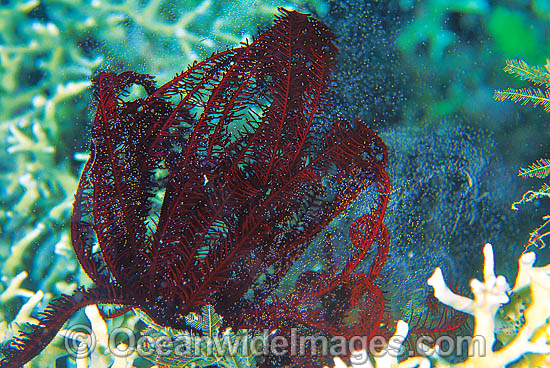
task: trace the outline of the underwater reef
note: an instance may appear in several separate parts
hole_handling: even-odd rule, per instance
[[[505,60],[523,59],[530,65],[542,65],[550,55],[548,6],[545,1],[441,1],[437,0],[363,1],[179,1],[93,0],[2,1],[0,10],[0,343],[7,343],[28,322],[32,323],[53,297],[92,283],[79,266],[70,243],[70,216],[81,169],[88,157],[89,129],[92,119],[91,78],[102,71],[118,73],[128,69],[156,75],[162,84],[188,65],[253,37],[258,28],[267,29],[279,5],[313,14],[332,28],[338,42],[335,107],[328,113],[348,119],[360,117],[379,134],[388,147],[388,171],[393,185],[385,218],[391,240],[388,259],[378,281],[388,298],[387,311],[394,320],[407,319],[411,337],[431,307],[432,287],[425,282],[438,266],[452,290],[468,295],[470,278],[482,279],[482,244],[493,243],[496,272],[512,280],[517,270],[517,260],[550,212],[550,200],[542,195],[513,211],[509,207],[531,188],[536,192],[543,182],[540,177],[516,178],[519,170],[533,164],[544,168],[550,147],[548,116],[543,110],[493,100],[494,90],[531,88],[529,81],[513,81],[503,70]],[[90,326],[99,336],[121,326],[153,335],[171,336],[180,334],[129,313],[110,320],[94,309],[79,312],[44,352],[25,366],[31,367],[64,366],[128,366],[149,367],[153,364],[184,366],[184,362],[136,356],[120,359],[109,353],[104,338],[92,355],[76,359],[68,354],[67,342],[87,350],[86,336],[75,338],[70,325]],[[308,259],[296,262],[298,270],[308,262],[313,270],[327,264],[322,242],[341,247],[332,261],[344,263],[351,222],[373,204],[367,194],[317,236]],[[499,330],[498,343],[503,344],[521,328],[522,311],[531,299],[514,291],[511,303],[521,311],[499,308],[511,321]],[[366,271],[375,259],[378,248],[374,247],[359,268]],[[536,249],[540,265],[549,263],[548,249]],[[136,87],[127,98],[144,97]],[[253,358],[234,366],[256,366]],[[289,366],[289,361],[274,361],[273,366]],[[471,332],[472,319],[464,329]],[[201,365],[213,364],[207,358]]]
[[[399,320],[394,334],[382,351],[362,350],[355,353],[351,358],[351,368],[357,368],[454,367],[475,368],[488,367],[546,367],[550,362],[550,343],[548,335],[550,308],[547,302],[550,295],[550,265],[535,267],[536,255],[532,252],[525,253],[519,258],[517,275],[513,287],[509,285],[506,277],[495,274],[495,262],[492,245],[488,242],[483,248],[484,261],[482,282],[476,278],[471,280],[472,299],[456,293],[448,285],[440,268],[436,268],[433,274],[427,282],[434,290],[435,297],[442,303],[464,313],[472,315],[474,319],[473,337],[466,340],[467,357],[463,362],[455,363],[448,360],[448,349],[442,345],[431,346],[423,344],[417,345],[423,356],[413,357],[399,361],[399,357],[403,355],[404,343],[409,336],[409,324],[403,320]],[[334,368],[349,368],[340,358],[334,358]]]

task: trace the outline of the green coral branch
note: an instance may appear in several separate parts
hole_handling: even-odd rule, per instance
[[[535,84],[544,85],[550,85],[550,67],[548,59],[547,63],[544,68],[537,66],[530,66],[524,61],[520,59],[509,59],[505,61],[506,65],[503,70],[508,73],[522,80],[525,80]]]
[[[504,91],[500,90],[495,91],[494,98],[499,101],[510,100],[517,103],[524,105],[531,103],[535,106],[542,105],[546,112],[550,112],[550,91],[548,90],[531,89],[527,88],[517,89],[512,89],[510,88]]]
[[[505,90],[496,90],[493,98],[499,101],[510,100],[523,105],[531,103],[535,106],[542,105],[546,112],[550,112],[550,63],[549,59],[544,67],[534,66],[529,66],[524,60],[517,59],[506,60],[506,65],[504,71],[522,80],[528,81],[536,85],[546,87],[545,89],[531,88],[525,88],[515,89],[509,88]]]
[[[121,16],[119,20],[121,23],[126,20],[130,19],[145,30],[153,34],[161,34],[167,36],[174,36],[179,40],[181,49],[185,55],[192,52],[195,44],[201,41],[202,37],[193,33],[188,29],[191,23],[199,16],[206,13],[212,5],[212,0],[204,0],[194,8],[182,13],[175,22],[167,22],[159,19],[158,14],[162,13],[160,9],[164,2],[158,0],[150,0],[145,6],[141,6],[142,1],[132,0],[126,0],[121,3],[114,3],[107,1],[98,1],[94,2],[94,7],[101,7],[103,11],[109,11],[115,13],[119,12]]]
[[[550,159],[546,159],[542,158],[529,166],[528,168],[521,168],[517,176],[526,177],[531,177],[544,178],[550,175]],[[540,190],[544,192],[546,190]]]

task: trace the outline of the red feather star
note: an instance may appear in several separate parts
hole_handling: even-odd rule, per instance
[[[72,244],[79,262],[95,286],[56,299],[39,315],[38,322],[14,339],[2,352],[1,368],[19,367],[41,352],[71,316],[88,304],[112,304],[141,309],[159,325],[188,330],[184,317],[209,303],[232,328],[273,329],[284,336],[293,328],[329,335],[374,335],[379,329],[386,301],[375,282],[388,255],[389,235],[382,221],[387,207],[390,185],[386,170],[387,152],[383,141],[361,122],[331,121],[327,114],[332,102],[330,94],[337,51],[333,35],[326,25],[306,14],[282,9],[271,27],[251,43],[216,53],[157,88],[152,76],[128,72],[118,74],[102,72],[93,79],[96,114],[91,133],[90,156],[84,167],[76,193],[71,223]],[[350,229],[350,242],[343,263],[319,270],[305,269],[293,280],[294,289],[282,295],[278,289],[292,267],[322,230],[359,196],[372,196],[370,212],[355,220]],[[125,100],[132,85],[142,86],[148,96],[130,101]],[[369,266],[364,262],[368,252],[377,251]]]

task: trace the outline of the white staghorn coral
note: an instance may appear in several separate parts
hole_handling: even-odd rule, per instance
[[[40,291],[34,293],[21,287],[23,281],[27,278],[28,274],[25,270],[9,281],[8,285],[4,291],[0,293],[0,303],[4,304],[17,297],[22,297],[29,298],[21,307],[14,320],[8,324],[6,320],[6,316],[0,313],[0,344],[12,338],[14,334],[19,328],[19,326],[25,323],[33,323],[37,320],[31,317],[31,313],[35,307],[39,304],[44,296],[44,292]]]
[[[110,340],[108,326],[97,305],[90,305],[85,308],[85,314],[90,323],[90,334],[68,329],[61,330],[59,334],[67,339],[77,340],[78,346],[76,350],[72,351],[76,361],[77,368],[98,367],[121,367],[132,368],[137,354],[133,349],[128,349],[127,344],[121,343],[115,348]],[[137,321],[137,318],[132,318],[133,322]],[[120,356],[115,353],[121,352]]]
[[[455,309],[474,316],[474,334],[469,346],[468,357],[464,362],[457,364],[448,363],[437,354],[439,348],[436,344],[433,348],[419,346],[425,353],[426,357],[413,357],[399,363],[396,354],[390,354],[390,346],[393,351],[398,351],[408,332],[408,325],[404,322],[399,320],[396,332],[392,339],[398,336],[402,336],[401,344],[389,344],[384,353],[372,359],[363,359],[357,363],[356,358],[361,355],[365,356],[366,352],[358,352],[351,360],[351,368],[375,368],[442,367],[485,368],[487,367],[496,368],[514,365],[521,366],[550,366],[550,346],[549,342],[550,330],[550,302],[550,264],[543,267],[534,267],[536,256],[531,252],[523,254],[519,260],[519,268],[514,287],[511,291],[505,276],[495,276],[492,244],[486,244],[483,249],[484,257],[484,282],[474,279],[470,283],[474,295],[474,299],[455,294],[446,284],[441,269],[437,268],[427,283],[434,288],[434,294],[437,299]],[[519,293],[527,289],[530,291],[531,301],[523,314],[525,321],[513,339],[499,350],[493,350],[495,342],[497,313],[502,306],[510,301],[510,293]],[[345,364],[339,359],[335,357],[335,368],[346,368]]]

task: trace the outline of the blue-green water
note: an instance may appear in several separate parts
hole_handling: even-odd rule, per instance
[[[411,314],[411,308],[426,310],[425,298],[431,289],[424,283],[436,267],[441,266],[450,284],[467,291],[470,278],[481,277],[483,243],[493,243],[497,270],[513,282],[518,257],[550,212],[550,199],[543,194],[511,211],[511,205],[530,190],[539,190],[550,184],[548,163],[539,159],[550,159],[550,113],[527,96],[518,103],[493,100],[494,90],[526,88],[533,95],[550,87],[503,71],[507,60],[522,59],[532,67],[539,66],[541,75],[550,75],[544,67],[550,55],[550,9],[546,1],[341,1],[337,2],[311,1],[278,2],[268,1],[74,1],[45,0],[41,2],[4,1],[0,3],[0,285],[0,341],[7,342],[12,332],[6,327],[32,295],[42,290],[44,296],[31,305],[32,315],[43,309],[48,301],[81,285],[91,285],[74,256],[69,233],[72,204],[82,166],[88,157],[89,131],[93,118],[91,78],[101,71],[121,72],[127,70],[154,75],[161,85],[196,60],[201,60],[216,51],[235,46],[269,26],[279,5],[313,14],[333,30],[340,51],[334,81],[334,116],[365,121],[386,143],[389,153],[388,168],[392,189],[385,219],[391,238],[390,252],[379,283],[384,286],[392,315],[396,318]],[[35,366],[75,366],[74,359],[66,357],[63,339],[58,338],[42,356],[28,364]],[[348,242],[349,221],[364,212],[369,203],[358,202],[350,211],[349,219],[332,223],[327,230],[336,241]],[[138,330],[144,327],[133,315],[109,321],[109,327],[123,325]],[[517,172],[537,162],[541,168],[534,177],[520,178]],[[111,366],[110,355],[95,358],[97,366]],[[81,311],[70,323],[90,324]],[[152,366],[146,359],[136,357],[135,366]],[[541,265],[548,256],[544,249],[538,252]],[[542,240],[534,235],[535,245],[542,247]],[[549,225],[539,230],[539,235],[550,231]]]

